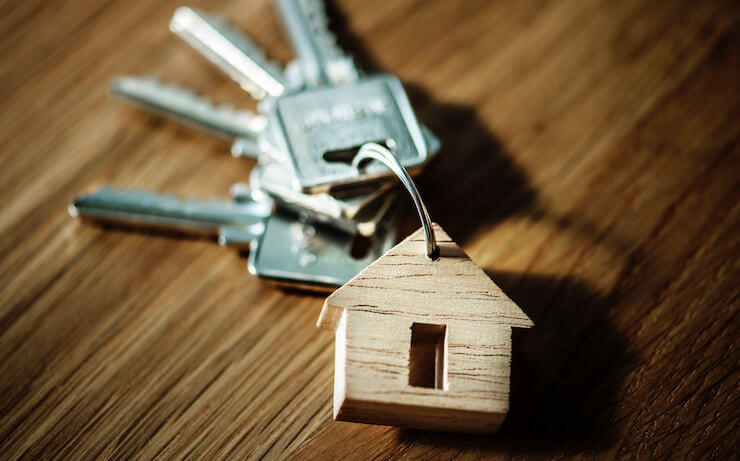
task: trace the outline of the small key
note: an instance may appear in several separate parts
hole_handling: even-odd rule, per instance
[[[351,165],[351,160],[362,145],[371,142],[385,145],[392,151],[408,171],[415,172],[430,158],[421,129],[401,83],[392,75],[375,75],[347,85],[318,87],[287,94],[270,102],[268,124],[260,140],[260,148],[268,152],[279,153],[288,159],[298,190],[309,193],[328,192],[334,188],[359,183],[376,181],[389,176],[388,169],[380,165],[370,165],[361,175]]]
[[[312,194],[306,194],[296,190],[291,185],[291,177],[279,163],[263,159],[252,171],[250,175],[250,184],[258,190],[264,192],[281,207],[302,215],[310,221],[332,225],[336,228],[352,234],[358,233],[364,236],[370,236],[375,232],[378,222],[385,216],[396,196],[394,183],[384,183],[373,186],[370,192],[339,198],[326,193]]]
[[[161,82],[153,78],[124,76],[116,79],[110,90],[111,95],[143,109],[201,130],[221,138],[234,141],[232,152],[236,156],[249,156],[255,158],[259,155],[258,136],[265,128],[267,121],[265,116],[246,110],[239,110],[227,105],[218,105],[188,89],[174,84]]]
[[[392,211],[378,228],[372,239],[363,243],[370,244],[363,252],[355,248],[358,237],[324,226],[306,222],[295,216],[277,211],[266,221],[264,234],[250,251],[248,268],[251,274],[291,287],[314,290],[330,290],[345,283],[392,247],[397,239],[397,221]],[[252,200],[253,194],[244,186],[237,186],[231,190],[236,202],[243,199]]]
[[[356,237],[346,233],[322,226],[299,221],[293,217],[277,213],[267,221],[263,237],[250,253],[248,269],[254,275],[275,281],[280,285],[288,285],[305,289],[332,290],[344,284],[395,245],[397,235],[394,227],[377,231],[366,254],[352,256],[352,247]]]
[[[266,58],[264,52],[250,40],[223,20],[188,7],[179,7],[175,12],[170,22],[170,29],[209,60],[213,64],[234,80],[253,97],[258,100],[267,96],[278,97],[285,91],[286,83],[283,73],[279,66]]]
[[[320,193],[351,184],[376,181],[392,174],[385,168],[374,163],[360,173],[351,166],[351,161],[361,145],[372,142],[385,145],[393,152],[405,168],[412,172],[418,171],[429,158],[429,153],[419,124],[401,82],[392,75],[382,74],[360,78],[353,62],[337,45],[336,39],[329,29],[324,3],[319,0],[276,0],[275,4],[294,49],[307,86],[302,91],[289,91],[274,100],[265,100],[260,106],[260,111],[269,115],[268,125],[260,139],[260,148],[275,158],[281,154],[290,168],[298,189],[306,193]]]
[[[352,156],[363,143],[376,142],[391,148],[407,169],[415,172],[429,159],[424,136],[400,82],[394,76],[382,75],[357,80],[357,71],[352,60],[340,50],[333,35],[329,30],[323,2],[315,0],[279,0],[276,4],[301,63],[307,68],[319,69],[317,82],[331,85],[301,91],[273,92],[277,99],[263,101],[259,110],[269,115],[268,128],[260,135],[257,148],[272,158],[289,165],[289,173],[296,177],[295,186],[303,192],[318,193],[349,184],[373,181],[390,174],[381,165],[371,165],[360,174],[350,166]],[[276,67],[262,58],[264,54],[236,30],[206,14],[184,7],[177,10],[171,21],[171,28],[226,73],[241,82],[234,69],[241,68],[246,61],[253,67],[265,67],[265,72]],[[240,138],[232,146],[233,155],[253,151],[255,146],[248,138]],[[307,73],[304,78],[311,83],[311,76]],[[254,69],[251,74],[263,75]],[[286,82],[281,80],[283,91]],[[348,72],[336,71],[349,68]]]
[[[330,288],[342,285],[395,243],[395,230],[390,221],[379,234],[384,237],[373,242],[366,255],[352,257],[352,236],[345,233],[300,222],[302,234],[297,233],[294,218],[272,212],[272,203],[257,200],[250,187],[241,185],[232,189],[234,201],[214,200],[182,200],[169,196],[134,190],[120,190],[104,187],[93,193],[76,198],[68,209],[72,216],[105,222],[176,231],[196,235],[218,236],[219,244],[250,249],[249,269],[251,273],[296,288],[322,287]]]
[[[293,179],[282,163],[263,157],[250,173],[250,183],[259,191],[263,191],[280,206],[305,216],[316,222],[330,224],[339,229],[368,236],[374,233],[378,223],[385,215],[394,199],[395,193],[393,183],[379,183],[370,185],[369,193],[345,193],[340,196],[336,196],[326,193],[308,194],[297,191],[292,183]],[[436,155],[440,148],[440,141],[429,129],[422,125],[422,133],[431,157]]]
[[[239,111],[225,105],[215,105],[205,97],[199,96],[192,91],[174,84],[163,83],[153,78],[131,77],[121,77],[116,79],[111,89],[111,94],[144,109],[224,138],[236,137],[231,151],[246,152],[256,158],[261,151],[258,147],[256,137],[264,128],[266,118],[248,111]],[[295,190],[291,183],[291,174],[279,163],[266,158],[253,170],[251,182],[254,186],[264,190],[282,206],[307,216],[314,221],[328,223],[348,232],[369,235],[374,232],[377,223],[384,215],[393,197],[386,196],[381,200],[375,200],[392,187],[385,184],[374,186],[379,191],[345,199],[336,198],[325,194],[304,194]],[[424,136],[431,153],[436,152],[439,143],[430,131],[422,127]]]
[[[324,2],[316,0],[276,0],[275,5],[278,12],[295,54],[298,58],[298,64],[302,71],[305,83],[310,86],[330,84],[335,85],[353,82],[357,79],[358,72],[353,59],[347,55],[338,47],[336,38],[330,30]]]

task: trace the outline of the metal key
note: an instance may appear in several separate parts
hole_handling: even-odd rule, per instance
[[[345,283],[391,248],[397,240],[397,220],[394,213],[389,213],[389,217],[377,228],[372,240],[368,241],[370,245],[364,253],[355,254],[353,247],[357,237],[328,227],[307,222],[296,216],[277,211],[266,221],[264,233],[251,249],[248,266],[250,273],[275,282],[280,285],[287,285],[294,288],[317,290],[331,290]],[[235,200],[253,200],[253,194],[247,186],[237,186],[231,190]]]
[[[216,200],[182,200],[170,196],[135,190],[120,190],[104,187],[93,193],[76,198],[68,209],[72,216],[138,227],[172,230],[195,235],[218,236],[219,244],[250,249],[249,269],[251,273],[296,288],[332,288],[345,283],[395,243],[395,227],[389,221],[378,234],[367,254],[353,258],[351,249],[353,237],[345,233],[299,221],[290,216],[272,212],[271,203],[258,200],[248,186],[241,185],[232,189],[234,201]]]
[[[268,126],[260,139],[260,148],[289,165],[297,186],[302,192],[319,193],[352,184],[375,181],[390,174],[388,170],[378,165],[372,165],[361,173],[351,167],[351,160],[361,145],[372,142],[382,144],[391,149],[406,169],[412,172],[419,169],[429,158],[429,153],[419,124],[400,81],[394,76],[383,74],[360,78],[352,59],[337,46],[336,39],[329,29],[324,3],[320,0],[276,0],[275,5],[302,69],[306,85],[302,91],[290,91],[272,100],[263,101],[259,111],[269,114]]]
[[[250,174],[250,182],[254,188],[264,192],[279,205],[298,213],[302,213],[317,222],[331,224],[340,229],[367,236],[374,232],[377,224],[384,216],[389,204],[393,200],[391,191],[395,188],[393,183],[379,183],[370,185],[369,192],[358,193],[357,189],[337,196],[326,193],[306,194],[296,189],[293,183],[294,179],[283,163],[263,156]],[[421,128],[425,143],[431,157],[437,154],[441,145],[439,140],[429,129],[422,125]]]
[[[311,221],[328,224],[352,234],[358,233],[364,236],[371,236],[375,231],[378,223],[387,213],[396,196],[393,183],[383,183],[375,186],[368,192],[340,198],[326,193],[312,194],[305,194],[295,190],[291,186],[291,177],[279,163],[263,160],[252,171],[250,175],[250,184],[258,190],[263,191],[280,206],[299,214]]]
[[[317,69],[317,75],[324,76],[315,81],[331,85],[299,91],[285,91],[285,81],[281,83],[282,90],[272,92],[276,99],[269,98],[259,106],[261,112],[269,114],[268,128],[259,137],[259,149],[276,160],[286,164],[291,175],[295,176],[297,189],[311,193],[326,192],[335,186],[372,181],[390,174],[379,165],[372,165],[360,174],[348,164],[361,144],[376,142],[391,147],[404,166],[412,172],[422,166],[429,158],[423,134],[400,82],[394,76],[382,75],[357,80],[357,71],[351,59],[340,50],[333,35],[329,30],[323,2],[315,0],[278,0],[276,4],[301,62],[307,68]],[[252,68],[275,68],[270,62],[253,57],[265,55],[234,29],[206,14],[183,7],[177,10],[171,21],[171,28],[208,59],[242,84],[243,74],[235,71],[248,62],[251,74],[264,75]],[[253,144],[243,138],[233,144],[232,153],[253,150]],[[349,72],[335,71],[349,67]],[[249,77],[248,81],[253,83],[257,78]],[[310,82],[310,72],[306,77]]]
[[[292,46],[307,85],[312,86],[323,84],[330,84],[334,85],[352,82],[357,79],[358,73],[352,58],[344,53],[338,46],[336,38],[330,30],[324,2],[319,0],[276,0],[275,5]]]
[[[242,88],[258,100],[268,96],[277,97],[285,91],[286,83],[283,73],[279,66],[266,58],[264,52],[245,36],[221,19],[187,7],[180,7],[175,12],[170,22],[170,29],[204,56],[218,68],[240,84]]]
[[[247,156],[255,158],[259,155],[258,136],[265,128],[267,121],[265,116],[246,110],[239,110],[227,105],[215,105],[208,99],[198,95],[191,90],[174,84],[161,82],[154,78],[125,76],[116,79],[110,90],[110,94],[143,109],[201,130],[227,140],[233,140],[232,153],[236,156]]]
[[[351,166],[351,160],[362,145],[369,142],[382,144],[391,149],[406,169],[412,172],[420,168],[428,160],[429,155],[421,129],[403,88],[398,79],[390,75],[366,77],[347,85],[318,87],[287,94],[271,102],[269,106],[269,119],[267,127],[260,139],[260,149],[286,157],[298,188],[304,192],[312,193],[327,192],[336,187],[372,181],[389,176],[388,170],[380,165],[371,165],[361,174]]]
[[[257,137],[266,123],[266,118],[250,111],[240,111],[226,105],[217,105],[188,89],[173,84],[163,83],[153,78],[133,77],[116,78],[110,92],[115,96],[144,109],[224,138],[236,138],[232,147],[232,153],[237,152],[257,158],[261,152],[257,144]],[[323,223],[328,223],[347,232],[369,235],[374,232],[377,224],[388,210],[392,197],[386,194],[393,186],[386,184],[375,185],[373,191],[350,197],[339,198],[324,194],[304,194],[294,189],[290,172],[280,163],[264,157],[252,172],[251,181],[255,187],[263,190],[280,205],[298,213],[303,213],[312,220]],[[433,134],[422,127],[425,140],[431,153],[436,152],[439,144]]]
[[[250,253],[248,269],[253,274],[276,282],[281,285],[288,285],[305,289],[331,290],[344,284],[395,245],[397,234],[394,226],[379,228],[374,235],[369,249],[364,255],[352,256],[353,243],[356,237],[332,228],[297,220],[293,216],[276,213],[266,222],[264,234]]]

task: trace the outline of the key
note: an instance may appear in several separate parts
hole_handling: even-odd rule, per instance
[[[260,138],[260,148],[271,156],[289,165],[297,189],[305,193],[322,193],[351,184],[376,181],[391,174],[383,166],[373,164],[360,173],[351,166],[351,160],[361,145],[371,142],[382,144],[391,149],[406,169],[412,172],[418,171],[430,157],[422,131],[400,81],[392,75],[382,74],[360,78],[352,60],[337,46],[336,39],[329,30],[324,2],[317,0],[276,0],[275,5],[296,54],[307,87],[300,91],[289,91],[274,100],[263,101],[259,110],[269,116],[268,126]]]
[[[227,243],[242,245],[250,241],[245,239],[249,236],[253,237],[261,235],[265,219],[271,215],[272,204],[266,201],[244,200],[237,202],[221,200],[182,200],[172,196],[137,190],[120,190],[109,187],[102,187],[95,192],[75,198],[69,208],[70,215],[102,222],[130,225],[136,227],[170,230],[192,235],[219,236],[224,230],[232,229],[241,231],[242,240],[237,242],[233,237]]]
[[[309,223],[299,217],[277,210],[266,221],[263,235],[250,250],[248,269],[254,275],[273,281],[279,285],[294,288],[323,291],[331,290],[344,284],[368,265],[395,245],[397,238],[397,220],[393,211],[397,211],[397,201],[388,216],[379,226],[371,240],[358,240],[367,245],[364,252],[356,249],[358,237],[318,224]],[[232,195],[235,201],[254,200],[254,192],[247,186],[239,184],[232,187]]]
[[[351,166],[351,161],[361,145],[371,142],[382,144],[392,150],[404,167],[412,173],[419,170],[430,157],[421,129],[401,83],[392,75],[377,75],[362,78],[351,84],[311,88],[298,92],[288,93],[273,101],[265,109],[268,113],[268,124],[260,139],[260,148],[274,156],[281,155],[296,180],[296,188],[307,193],[329,192],[334,188],[354,184],[371,182],[388,177],[391,173],[381,165],[370,165],[361,174]]]
[[[227,105],[215,105],[208,99],[186,88],[174,84],[164,83],[152,78],[124,76],[116,79],[110,90],[111,95],[143,109],[228,140],[233,140],[232,153],[236,156],[247,156],[255,158],[259,155],[258,136],[264,130],[267,120],[265,116],[246,110],[239,110]]]
[[[371,185],[370,192],[364,193],[344,194],[340,197],[325,193],[307,194],[298,191],[293,187],[291,175],[280,162],[263,157],[250,174],[250,182],[256,190],[264,192],[280,206],[296,213],[302,214],[316,222],[329,224],[339,229],[369,237],[375,232],[378,222],[384,217],[395,197],[394,183],[380,183]],[[422,133],[431,157],[437,154],[441,145],[439,140],[429,129],[422,125]]]
[[[279,0],[276,4],[299,57],[299,62],[320,71],[321,81],[329,84],[348,83],[340,86],[327,86],[301,91],[292,90],[279,94],[276,100],[261,101],[260,111],[269,115],[268,128],[260,134],[256,148],[280,162],[289,165],[288,172],[296,178],[295,187],[306,193],[319,193],[350,184],[375,181],[390,174],[383,166],[371,165],[360,174],[350,166],[352,156],[363,143],[374,142],[390,146],[407,170],[417,172],[429,157],[423,134],[400,82],[394,76],[382,75],[357,80],[357,71],[352,62],[338,47],[335,39],[329,30],[323,2],[304,0]],[[226,46],[223,42],[242,43],[245,39],[235,30],[204,14],[188,8],[177,9],[171,21],[172,29],[230,75],[245,61],[265,66],[270,64],[252,59],[253,52],[246,46]],[[240,138],[232,146],[233,155],[256,150],[250,138]],[[334,68],[343,68],[338,62],[350,63],[351,71],[342,78],[332,78]]]
[[[260,151],[256,143],[256,136],[263,129],[266,119],[249,111],[238,111],[226,105],[215,106],[206,98],[197,95],[190,90],[173,84],[162,83],[152,78],[130,77],[120,77],[113,84],[111,94],[143,108],[225,138],[238,137],[234,144],[243,143],[241,148],[232,147],[232,151],[247,151],[255,158]],[[370,235],[374,232],[377,223],[384,215],[393,198],[387,195],[381,200],[375,200],[392,187],[388,185],[378,186],[379,191],[345,199],[340,199],[324,194],[305,194],[295,191],[290,185],[290,176],[281,165],[275,162],[265,161],[253,170],[251,182],[256,187],[262,189],[283,206],[293,211],[305,214],[309,219],[319,222],[328,223],[348,232]],[[433,135],[426,129],[422,132],[429,147],[436,151]]]
[[[319,0],[276,0],[275,5],[296,56],[306,84],[312,86],[323,84],[329,84],[336,85],[356,81],[358,74],[353,59],[347,55],[338,47],[336,38],[329,29],[324,2]]]
[[[245,184],[232,188],[233,202],[222,200],[183,200],[170,196],[135,190],[120,190],[104,187],[93,193],[75,198],[68,211],[72,216],[104,222],[129,225],[137,227],[173,230],[193,235],[218,236],[219,244],[250,249],[249,270],[253,274],[292,288],[309,289],[331,289],[346,282],[394,244],[396,238],[394,222],[390,219],[377,234],[383,237],[374,240],[365,254],[352,256],[353,237],[349,234],[299,221],[290,216],[273,212],[271,202],[258,200],[252,190]]]
[[[323,226],[297,221],[292,217],[277,213],[267,221],[263,237],[250,253],[248,266],[249,272],[262,278],[274,281],[278,284],[305,289],[322,290],[332,290],[345,283],[395,245],[397,235],[394,227],[377,231],[366,253],[352,257],[353,242],[356,238],[347,233]]]
[[[235,81],[254,98],[259,100],[267,96],[278,97],[286,90],[286,82],[283,73],[279,66],[265,57],[265,53],[250,40],[236,29],[220,19],[187,7],[178,7],[170,21],[170,29],[187,43]]]
[[[291,177],[279,163],[263,159],[252,171],[250,175],[250,182],[256,189],[265,193],[281,207],[302,215],[310,221],[332,225],[336,228],[352,234],[358,233],[364,236],[371,236],[375,231],[378,223],[387,213],[396,196],[394,183],[385,183],[374,186],[370,192],[339,198],[326,193],[314,194],[306,194],[291,188]]]

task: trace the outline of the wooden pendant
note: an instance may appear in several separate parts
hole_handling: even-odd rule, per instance
[[[441,256],[435,260],[428,259],[425,253],[425,238],[421,228],[388,252],[327,298],[317,323],[319,327],[335,330],[334,420],[460,432],[496,432],[508,412],[512,327],[529,328],[534,324],[490,279],[438,225],[433,224]]]

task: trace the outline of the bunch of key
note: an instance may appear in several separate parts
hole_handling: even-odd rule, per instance
[[[439,140],[418,122],[400,81],[390,74],[361,75],[350,56],[342,52],[329,29],[325,6],[321,0],[274,0],[274,4],[297,58],[282,69],[248,38],[221,19],[187,7],[176,9],[169,28],[258,101],[258,113],[216,104],[186,88],[145,77],[120,77],[113,83],[111,94],[146,110],[230,140],[232,156],[257,159],[247,183],[234,184],[231,189],[232,200],[186,200],[145,191],[102,188],[91,194],[77,197],[70,206],[70,214],[94,220],[214,236],[220,244],[249,250],[249,271],[255,275],[292,286],[307,288],[332,288],[343,284],[396,244],[399,204],[394,175],[381,164],[353,165],[352,159],[362,145],[376,142],[388,148],[411,173],[418,172],[439,148]]]

